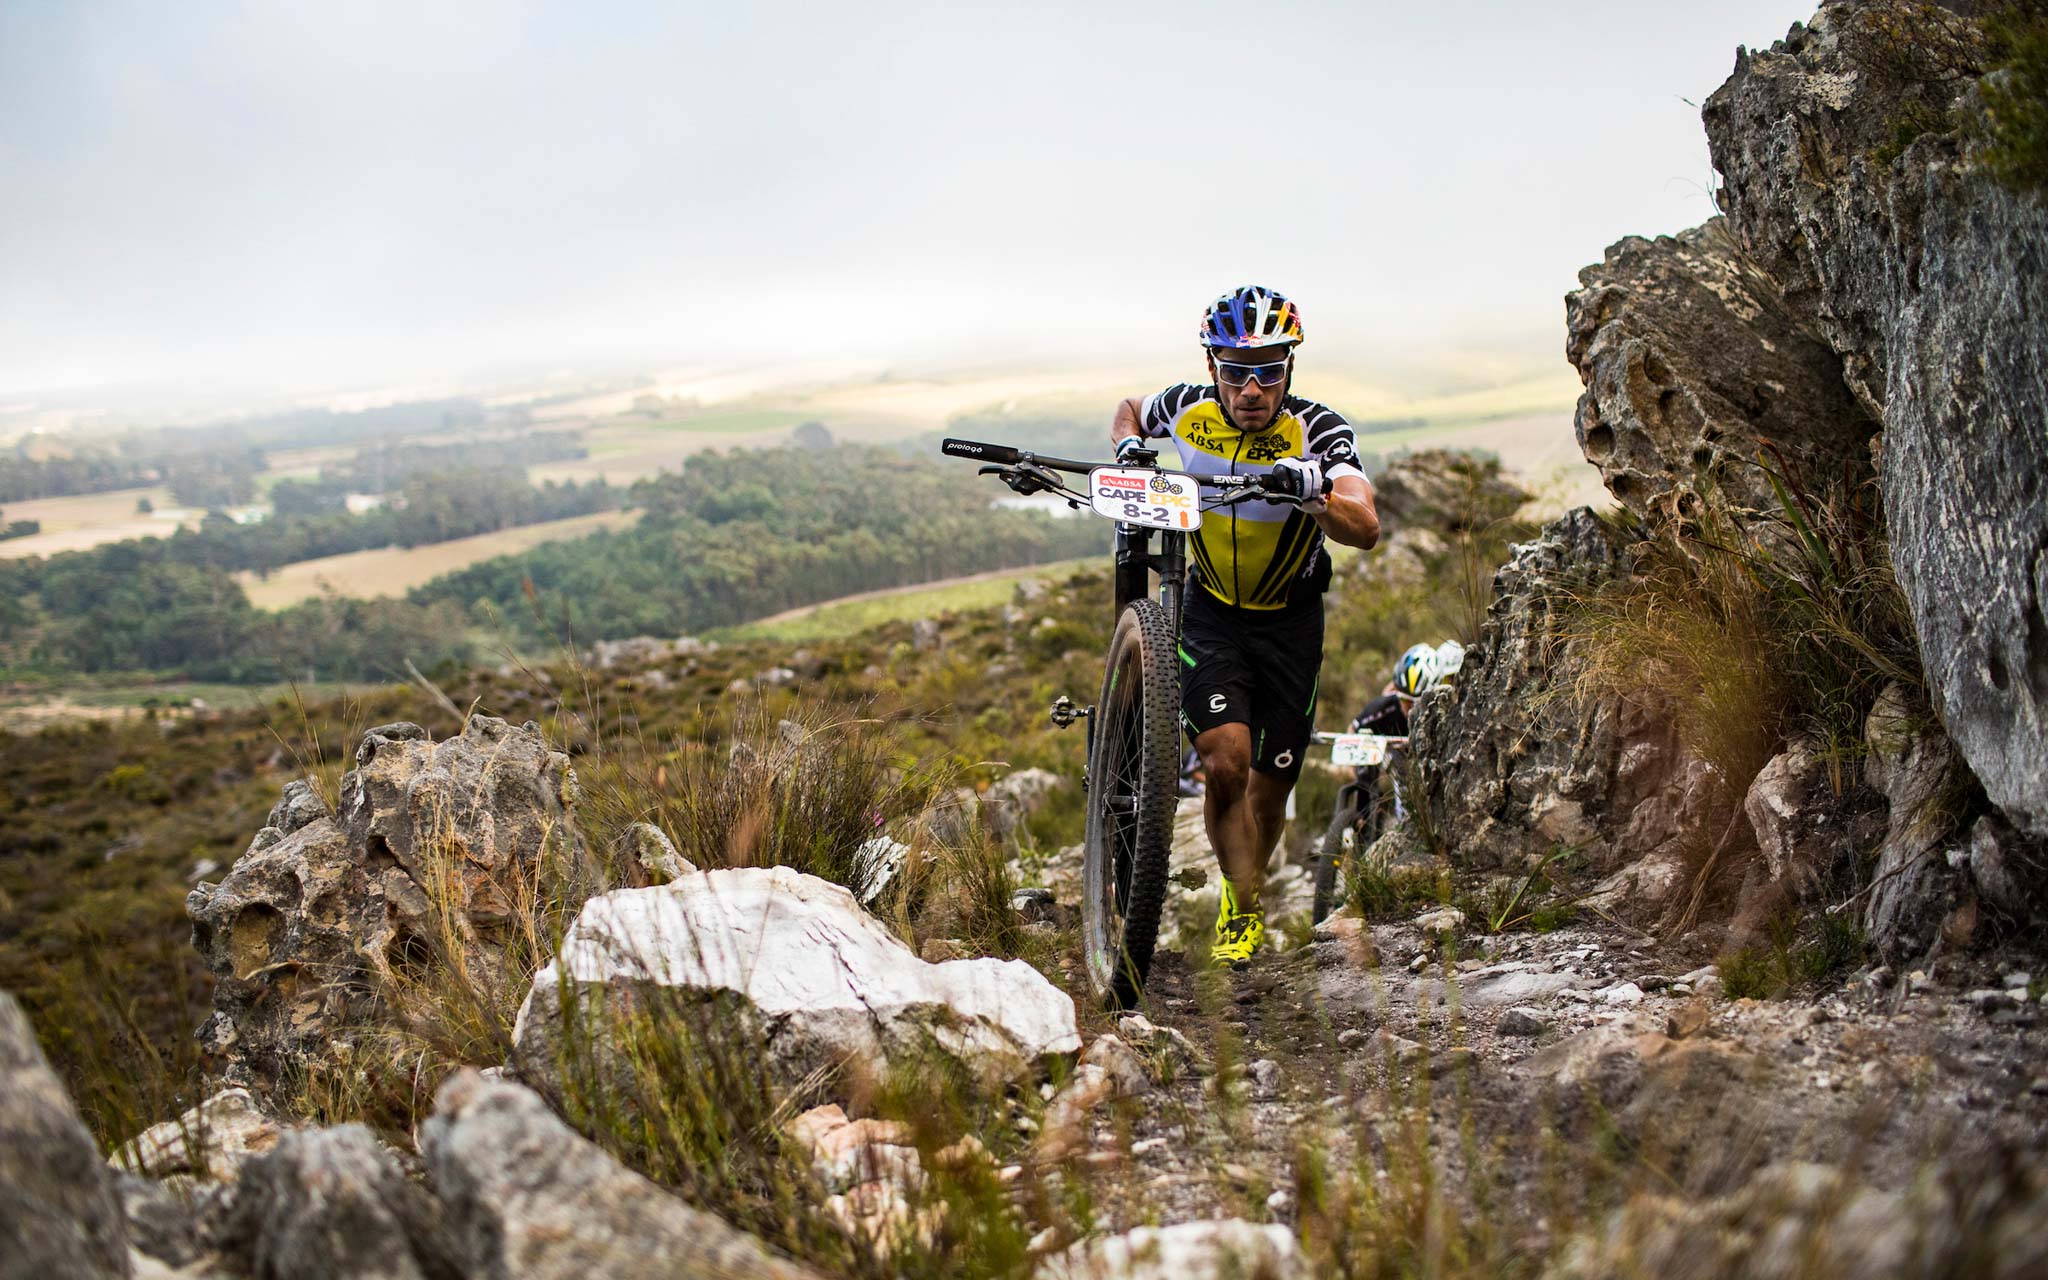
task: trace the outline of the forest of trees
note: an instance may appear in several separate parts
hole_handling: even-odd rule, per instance
[[[840,595],[1107,551],[1110,535],[1104,522],[990,506],[1005,491],[964,464],[872,448],[844,447],[817,451],[781,450],[699,455],[685,473],[635,485],[633,502],[646,512],[633,529],[540,547],[445,575],[411,593],[416,602],[453,602],[496,611],[531,641],[572,628],[578,640],[696,631],[745,621]],[[548,621],[536,624],[524,596],[530,580]]]
[[[444,576],[397,601],[317,600],[273,614],[255,610],[233,577],[263,543],[292,525],[319,526],[320,516],[245,529],[223,521],[168,539],[144,539],[43,559],[0,561],[0,663],[6,673],[153,672],[224,681],[394,678],[408,659],[423,669],[476,660],[484,643],[509,639],[528,645],[704,630],[851,593],[1106,551],[1110,537],[1105,522],[990,506],[1001,490],[965,465],[866,447],[820,451],[770,450],[695,457],[686,473],[635,484],[627,501],[647,511],[635,528],[535,548]],[[511,489],[452,485],[439,476],[392,515],[441,532],[480,515],[461,505],[465,496]],[[599,485],[530,489],[589,501]]]
[[[268,451],[394,440],[427,432],[482,428],[492,419],[480,403],[469,398],[405,403],[357,411],[299,410],[192,428],[137,430],[99,442],[31,436],[0,457],[0,503],[167,485],[180,505],[209,508],[249,503],[256,495],[255,477],[266,468]],[[510,425],[524,425],[526,414],[516,410],[497,417]],[[544,448],[560,448],[559,438],[539,436]],[[582,454],[578,452],[528,459],[537,462]],[[516,460],[497,445],[497,462]],[[396,447],[413,451],[431,447],[406,445]]]
[[[413,478],[445,472],[514,466],[523,468],[551,462],[580,459],[588,455],[577,431],[531,433],[462,443],[427,445],[406,442],[377,444],[358,449],[352,461],[344,467],[322,468],[322,481],[344,486],[343,492],[384,493],[400,488]]]
[[[268,465],[263,450],[243,439],[213,436],[203,442],[190,438],[153,446],[127,439],[114,448],[80,447],[65,456],[33,457],[26,440],[9,453],[0,456],[0,503],[68,496],[163,484],[169,486],[179,504],[203,508],[245,504],[256,495],[255,477]]]

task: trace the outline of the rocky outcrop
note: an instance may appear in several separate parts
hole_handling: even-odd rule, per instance
[[[591,900],[564,937],[558,956],[538,974],[518,1019],[516,1061],[523,1078],[557,1089],[563,1071],[594,1067],[619,1080],[630,1069],[613,1059],[617,1029],[630,1014],[669,1016],[707,1042],[746,1047],[779,1088],[796,1091],[843,1072],[873,1080],[938,1055],[984,1081],[1003,1081],[1034,1073],[1048,1057],[1080,1050],[1073,1001],[1025,962],[976,959],[927,964],[836,884],[783,867],[703,871],[657,887],[617,891]]]
[[[741,1280],[818,1280],[816,1271],[776,1256],[757,1240],[707,1213],[692,1209],[567,1127],[531,1090],[465,1072],[444,1085],[421,1143],[431,1179],[443,1202],[464,1275],[492,1280],[579,1280],[593,1276],[616,1280]]]
[[[1779,511],[1764,463],[1821,485],[1868,472],[1868,441],[1876,426],[1841,383],[1839,358],[1786,308],[1773,281],[1743,255],[1719,218],[1699,228],[1651,241],[1631,236],[1607,249],[1604,262],[1580,272],[1582,288],[1567,297],[1567,355],[1587,382],[1574,419],[1579,443],[1617,501],[1656,528],[1693,513],[1708,494],[1725,513]]]
[[[393,724],[368,731],[357,750],[356,768],[342,779],[338,812],[331,813],[308,782],[294,782],[221,884],[202,883],[187,899],[195,944],[215,978],[214,1013],[201,1033],[231,1082],[271,1091],[278,1081],[329,1058],[344,1028],[378,1009],[378,984],[395,976],[417,978],[431,965],[456,964],[480,987],[496,982],[520,912],[537,882],[566,883],[580,873],[581,847],[573,822],[578,786],[566,756],[550,747],[536,730],[477,715],[457,737],[435,743],[415,724]]]
[[[1884,427],[1881,487],[1894,567],[1910,603],[1931,698],[1945,728],[1992,801],[2022,830],[2048,836],[2048,434],[2041,430],[2048,397],[2048,203],[2010,192],[1972,165],[1959,132],[1927,131],[1892,157],[1901,100],[1930,92],[1867,51],[1898,47],[1891,7],[1862,0],[1834,0],[1768,51],[1739,54],[1734,72],[1703,111],[1729,229],[1744,253],[1777,283],[1785,308],[1840,355],[1845,385]],[[1968,112],[1974,90],[1966,76],[1940,91],[1939,110],[1953,93]]]
[[[53,1280],[57,1277],[127,1277],[130,1271],[127,1235],[114,1173],[102,1159],[63,1086],[46,1061],[25,1014],[11,995],[0,991],[0,1276],[8,1280]]]
[[[1498,463],[1468,452],[1434,449],[1400,455],[1372,478],[1375,508],[1387,533],[1420,528],[1440,535],[1482,531],[1514,515],[1533,496],[1505,476]]]
[[[1649,709],[1618,698],[1578,696],[1570,612],[1577,597],[1626,571],[1624,558],[1607,526],[1582,507],[1550,524],[1536,541],[1519,545],[1494,578],[1495,600],[1452,688],[1421,699],[1412,720],[1426,812],[1438,843],[1463,865],[1475,868],[1517,867],[1562,845],[1583,849],[1604,869],[1664,850],[1697,826],[1712,780],[1685,765],[1667,721]]]

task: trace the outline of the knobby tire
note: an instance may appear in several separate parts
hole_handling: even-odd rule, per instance
[[[1093,994],[1110,1008],[1130,1007],[1139,999],[1151,963],[1166,892],[1180,760],[1179,675],[1175,662],[1175,637],[1166,612],[1152,600],[1135,600],[1122,611],[1114,630],[1092,730],[1084,872],[1083,937],[1088,977]]]
[[[1312,921],[1319,923],[1340,906],[1347,893],[1351,868],[1345,859],[1344,838],[1347,830],[1354,832],[1351,853],[1354,858],[1363,854],[1384,833],[1390,808],[1383,770],[1375,770],[1340,791],[1334,817],[1316,852]],[[1339,871],[1346,877],[1340,893]]]
[[[1337,877],[1344,853],[1344,836],[1358,821],[1358,788],[1348,785],[1340,793],[1332,821],[1318,846],[1313,877],[1314,893],[1312,921],[1319,924],[1337,905]]]

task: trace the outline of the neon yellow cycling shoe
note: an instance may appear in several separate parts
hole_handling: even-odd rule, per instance
[[[1264,931],[1263,911],[1255,906],[1248,910],[1241,909],[1237,890],[1225,876],[1222,880],[1215,940],[1210,953],[1212,964],[1237,966],[1247,964],[1263,941]]]

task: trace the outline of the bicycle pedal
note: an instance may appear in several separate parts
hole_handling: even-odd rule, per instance
[[[1054,725],[1063,729],[1072,726],[1077,720],[1092,715],[1093,707],[1077,707],[1067,695],[1060,695],[1053,703],[1049,714]]]

